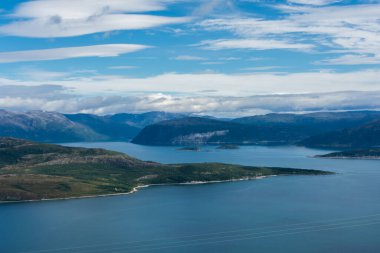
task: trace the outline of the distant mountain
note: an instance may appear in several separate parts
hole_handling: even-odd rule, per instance
[[[179,145],[222,144],[228,143],[237,144],[294,144],[312,136],[347,127],[359,126],[380,118],[380,112],[364,111],[362,112],[317,113],[300,115],[292,114],[272,114],[234,119],[231,121],[222,121],[214,119],[191,117],[160,122],[146,127],[133,139],[133,143],[148,145]]]
[[[194,144],[206,142],[211,142],[219,136],[224,136],[234,128],[241,126],[238,124],[227,122],[222,122],[214,119],[193,117],[184,118],[164,121],[145,127],[132,141],[133,143],[149,145],[177,145]]]
[[[138,134],[142,127],[164,120],[184,117],[184,115],[171,113],[159,112],[152,112],[140,114],[120,114],[100,116],[89,114],[62,114],[54,112],[33,111],[23,113],[0,110],[0,136],[6,136],[46,142],[65,142],[88,141],[129,141]]]
[[[300,131],[294,127],[290,130],[281,126],[271,125],[267,125],[263,126],[243,124],[232,122],[222,121],[206,118],[189,117],[180,119],[165,121],[145,127],[132,141],[133,143],[147,145],[190,145],[213,144],[257,144],[270,145],[290,143],[300,140]]]
[[[50,112],[33,111],[25,113],[18,113],[0,110],[0,136],[8,136],[33,140],[49,142],[87,141],[105,140],[106,136],[101,135],[90,128],[72,121],[67,118],[63,115],[58,113]]]
[[[91,129],[97,133],[106,136],[106,140],[128,141],[138,134],[140,128],[132,126],[127,123],[121,121],[113,120],[112,116],[100,116],[89,114],[66,114],[65,117],[74,122],[82,125],[87,127]]]
[[[182,118],[186,117],[186,115],[185,114],[173,113],[154,111],[156,112],[150,112],[139,114],[135,114],[121,113],[108,116],[104,116],[109,119],[113,122],[125,124],[139,128],[143,128],[146,126],[167,120]]]
[[[134,143],[149,145],[180,145],[223,144],[248,144],[271,145],[300,143],[308,146],[331,147],[371,147],[379,144],[376,120],[380,121],[380,112],[369,111],[355,112],[325,113],[316,113],[299,115],[291,114],[272,114],[234,119],[234,120],[217,119],[210,117],[188,117],[182,114],[159,112],[152,112],[140,114],[130,114],[124,113],[120,114],[100,116],[89,114],[63,114],[52,112],[33,111],[24,113],[19,113],[0,110],[0,136],[7,136],[45,142],[110,141],[130,141],[132,138]]]
[[[321,112],[305,114],[270,114],[239,118],[232,120],[232,122],[254,125],[267,126],[285,126],[291,127],[298,126],[304,133],[313,135],[319,133],[341,129],[361,126],[372,121],[380,119],[380,112],[376,111],[354,111],[350,112]]]
[[[183,114],[179,114],[162,112],[150,112],[146,113],[138,114],[133,114],[123,113],[111,115],[99,116],[91,114],[65,114],[66,117],[72,121],[83,125],[88,127],[98,133],[107,137],[108,140],[119,141],[129,141],[138,134],[141,129],[146,126],[152,124],[165,120],[174,119],[178,118],[185,117]]]
[[[380,147],[380,120],[379,120],[358,127],[350,128],[331,132],[324,134],[313,136],[301,142],[300,144],[311,147],[337,148],[363,148]]]

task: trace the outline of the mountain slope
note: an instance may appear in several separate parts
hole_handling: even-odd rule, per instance
[[[370,122],[380,119],[380,112],[376,111],[356,111],[350,112],[321,112],[305,114],[271,114],[240,118],[235,119],[231,122],[235,122],[244,124],[266,126],[281,126],[285,128],[287,127],[291,130],[296,127],[302,133],[306,135],[315,135],[315,134],[347,128],[357,127]]]
[[[54,112],[32,111],[23,113],[0,110],[0,136],[6,136],[46,142],[67,142],[90,141],[128,141],[135,137],[142,127],[148,124],[157,122],[163,119],[170,119],[182,116],[179,114],[175,114],[159,112],[155,112],[140,114],[120,114],[100,116],[89,114],[62,114]]]
[[[48,144],[43,144],[12,138],[0,138],[0,201],[8,201],[31,200],[88,196],[131,192],[137,186],[153,184],[168,184],[201,181],[207,182],[212,181],[226,180],[253,179],[257,177],[276,175],[326,175],[331,173],[322,171],[282,168],[254,167],[213,163],[193,164],[182,164],[166,165],[157,163],[141,161],[121,153],[99,149],[74,148]]]
[[[158,112],[150,112],[139,114],[135,114],[121,113],[113,115],[105,116],[107,118],[113,122],[117,123],[126,124],[133,126],[140,129],[145,127],[146,126],[167,120],[182,118],[186,117],[186,115],[184,114],[170,113],[166,112],[162,112],[156,111]]]
[[[106,139],[106,137],[83,125],[71,121],[61,114],[52,112],[33,111],[25,113],[18,113],[0,110],[0,136],[9,136],[34,140],[49,142],[85,141],[104,140]]]
[[[112,116],[100,116],[89,114],[67,114],[64,116],[72,121],[83,125],[104,136],[106,136],[107,140],[128,141],[138,134],[140,128],[132,126],[127,123],[113,120]]]
[[[247,125],[238,123],[205,118],[190,117],[175,120],[165,121],[145,127],[132,141],[133,143],[147,145],[190,145],[213,144],[278,144],[291,143],[301,139],[300,131],[295,128],[291,131],[288,131],[281,126],[271,125],[267,126],[251,125]]]
[[[190,117],[160,122],[146,127],[133,139],[133,143],[148,145],[190,145],[231,143],[236,144],[294,144],[312,136],[347,127],[362,125],[376,119],[380,119],[380,112],[363,111],[363,112],[320,113],[306,114],[302,115],[286,114],[272,114],[234,119],[231,121],[222,121],[214,119]]]
[[[376,147],[380,147],[380,120],[378,120],[359,127],[345,129],[315,136],[309,138],[299,143],[299,144],[311,147],[339,148],[351,148]]]

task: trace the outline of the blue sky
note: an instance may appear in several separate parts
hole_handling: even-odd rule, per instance
[[[45,0],[25,1],[3,0],[0,6],[0,107],[12,110],[43,110],[70,113],[78,112],[104,114],[158,110],[204,114],[231,117],[274,112],[297,112],[343,110],[380,109],[380,1],[369,0],[357,1],[321,0],[210,0],[206,1],[172,0]]]

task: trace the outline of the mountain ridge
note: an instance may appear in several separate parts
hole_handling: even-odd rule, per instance
[[[16,112],[0,110],[0,136],[5,136],[28,139],[37,141],[50,142],[70,142],[93,141],[130,141],[140,130],[144,126],[151,123],[157,122],[163,119],[169,119],[179,117],[183,115],[160,112],[152,112],[144,114],[120,114],[100,116],[91,114],[63,114],[56,112],[37,111],[21,112]],[[134,118],[128,122],[126,118]]]
[[[380,120],[377,120],[358,127],[348,128],[319,135],[313,136],[302,141],[300,144],[306,146],[310,147],[331,148],[347,149],[354,148],[367,148],[380,147]]]
[[[300,144],[303,140],[317,135],[322,134],[352,126],[359,126],[380,118],[380,112],[372,111],[362,111],[358,112],[318,113],[298,115],[296,114],[271,114],[260,116],[247,117],[234,119],[230,121],[223,121],[216,119],[208,119],[191,117],[160,122],[146,127],[132,140],[133,143],[147,145],[179,145],[226,144],[238,144],[243,145],[250,144],[269,145],[292,144]]]

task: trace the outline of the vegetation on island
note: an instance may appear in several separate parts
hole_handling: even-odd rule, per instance
[[[194,146],[185,146],[187,147],[182,147],[177,149],[177,150],[182,151],[198,151],[202,150],[198,147]]]
[[[138,160],[122,153],[100,149],[75,148],[49,144],[44,144],[13,138],[0,138],[0,201],[18,201],[91,196],[109,194],[126,193],[131,191],[138,186],[154,184],[173,184],[200,181],[208,182],[213,181],[248,179],[265,176],[282,175],[326,175],[332,173],[323,171],[283,168],[254,167],[214,163],[186,164],[162,164]]]
[[[230,150],[239,149],[239,146],[238,145],[230,144],[224,144],[219,146],[218,145],[217,149],[225,149]]]
[[[326,158],[341,158],[364,159],[380,159],[380,148],[375,148],[377,149],[369,149],[353,150],[337,152],[327,153],[329,154],[319,155],[315,157]]]

